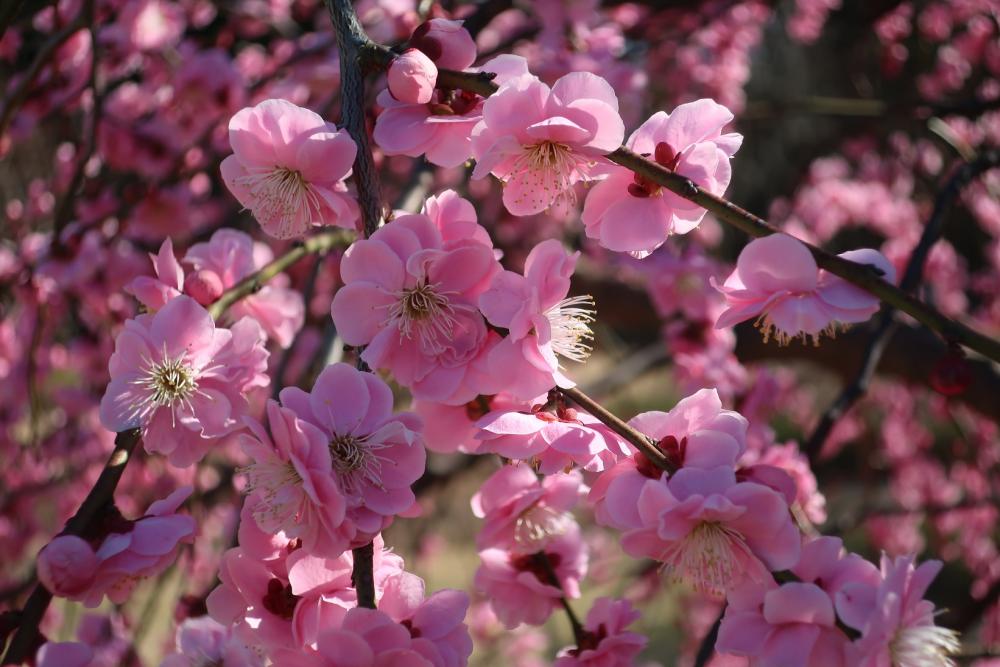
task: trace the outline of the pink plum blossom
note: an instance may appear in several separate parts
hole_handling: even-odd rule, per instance
[[[222,625],[208,616],[186,619],[177,629],[175,640],[175,652],[166,655],[159,667],[201,667],[207,664],[233,665],[235,667],[263,667],[265,663],[264,657],[251,649],[238,639],[231,635],[231,628]]]
[[[507,410],[494,410],[477,421],[479,445],[477,453],[492,452],[508,458],[532,462],[544,474],[551,474],[576,464],[587,471],[602,471],[613,466],[619,459],[630,454],[630,446],[612,431],[590,414],[571,408],[559,407],[555,413],[533,407],[531,411]]]
[[[447,250],[463,245],[470,239],[492,248],[493,244],[488,231],[483,226],[478,224],[478,217],[474,205],[467,199],[460,196],[454,190],[448,189],[425,199],[421,213],[429,218],[439,230],[442,240],[442,247]]]
[[[571,387],[575,384],[561,373],[560,358],[581,362],[590,356],[592,334],[589,325],[594,319],[594,301],[589,295],[569,297],[570,281],[579,253],[568,253],[555,238],[537,244],[526,258],[523,276],[511,271],[505,271],[497,275],[488,289],[479,298],[480,309],[490,324],[508,330],[508,335],[490,352],[490,369],[507,391],[526,399],[546,392],[554,386]]]
[[[530,410],[530,402],[518,399],[505,392],[494,395],[479,395],[463,405],[452,405],[416,400],[412,404],[412,409],[424,422],[424,435],[427,449],[437,452],[450,452],[459,451],[467,453],[475,453],[481,444],[477,437],[481,429],[475,424],[489,412],[497,410]]]
[[[222,161],[221,170],[226,185],[241,204],[251,211],[266,233],[280,239],[301,237],[314,225],[334,225],[351,229],[359,217],[358,203],[348,194],[344,180],[350,175],[357,149],[351,137],[315,113],[281,99],[267,99],[253,107],[245,108],[234,115],[229,124],[229,137],[234,154]]]
[[[301,539],[304,551],[333,558],[349,548],[355,535],[355,529],[345,518],[346,505],[332,462],[329,441],[320,429],[298,418],[294,412],[269,400],[267,407],[268,428],[248,418],[250,433],[241,436],[242,448],[254,462],[243,469],[247,477],[247,491],[257,495],[259,501],[254,505],[253,519],[263,531],[274,533],[281,532],[290,539]]]
[[[413,413],[393,413],[393,397],[390,388],[376,375],[359,371],[350,365],[339,363],[326,367],[316,380],[311,392],[292,387],[282,390],[280,396],[283,406],[320,431],[328,446],[330,460],[341,491],[347,502],[346,517],[356,530],[351,546],[359,546],[368,542],[392,522],[394,515],[409,509],[416,500],[410,486],[423,474],[426,455],[421,435],[422,423]]]
[[[772,334],[782,346],[795,337],[812,337],[817,344],[821,334],[835,335],[836,323],[855,323],[865,321],[878,311],[880,303],[877,297],[828,272],[819,270],[810,251],[801,241],[784,234],[773,234],[749,243],[740,254],[735,270],[718,289],[726,298],[728,309],[720,315],[716,323],[717,328],[729,327],[754,317],[758,318],[755,326],[761,329],[765,342]],[[874,267],[888,283],[895,282],[895,271],[891,263],[877,251],[869,248],[842,253],[840,257],[857,263]]]
[[[599,241],[603,247],[644,257],[663,244],[670,234],[685,234],[697,227],[706,213],[703,208],[625,168],[614,166],[609,169],[608,177],[599,183],[588,193],[582,214],[587,236]],[[626,145],[630,150],[648,157],[664,167],[684,176],[713,194],[721,195],[729,184],[731,177],[730,159],[741,145],[742,136],[735,133],[722,134],[721,129],[733,120],[733,114],[725,107],[709,99],[702,99],[678,106],[673,113],[657,112],[632,134]]]
[[[409,388],[415,398],[462,405],[480,394],[496,393],[486,364],[488,352],[498,337],[489,331],[475,303],[500,268],[491,247],[473,239],[445,244],[438,227],[424,215],[410,215],[399,218],[375,232],[370,238],[356,241],[346,252],[340,267],[344,285],[335,295],[330,312],[338,331],[348,345],[367,346],[361,356],[372,368],[389,371],[397,382]]]
[[[474,92],[458,89],[445,89],[438,87],[427,104],[410,104],[398,101],[386,90],[380,93],[377,99],[378,104],[383,110],[376,120],[373,135],[375,142],[388,155],[425,156],[430,163],[443,167],[456,167],[469,160],[473,153],[471,134],[483,116],[484,98]],[[500,85],[503,81],[528,74],[527,63],[523,58],[511,55],[500,55],[484,64],[480,70],[497,74],[493,81]]]
[[[433,61],[418,49],[410,48],[392,60],[388,70],[387,79],[389,92],[398,101],[410,104],[425,104],[430,101],[436,84],[438,71]]]
[[[472,65],[476,58],[477,48],[473,38],[463,26],[463,21],[440,18],[433,18],[423,23],[414,30],[408,46],[418,49],[428,56],[439,67],[454,70],[464,70]]]
[[[647,642],[645,637],[637,633],[626,631],[626,627],[639,619],[640,615],[628,601],[609,598],[599,598],[593,602],[585,620],[583,638],[576,647],[564,649],[560,652],[553,667],[630,667]]]
[[[196,526],[193,517],[174,513],[191,492],[192,487],[181,487],[169,496],[150,505],[145,515],[133,522],[120,517],[108,535],[91,544],[75,536],[57,536],[39,555],[38,576],[43,585],[53,594],[84,602],[89,607],[96,607],[106,595],[112,602],[120,604],[126,600],[141,579],[159,574],[175,561],[181,543],[193,542]]]
[[[473,175],[477,180],[491,173],[504,182],[503,201],[508,212],[518,216],[540,213],[560,199],[571,200],[575,183],[596,179],[595,168],[603,156],[617,149],[624,138],[624,124],[618,112],[618,101],[613,88],[603,78],[587,72],[574,72],[561,77],[551,88],[533,75],[523,75],[505,82],[483,105],[483,118],[472,131],[472,149],[477,162]]]
[[[800,537],[784,497],[769,487],[751,482],[738,482],[731,466],[713,468],[683,467],[667,480],[661,478],[618,477],[609,484],[593,487],[591,499],[602,504],[597,514],[598,520],[624,531],[622,543],[625,552],[635,557],[647,557],[661,561],[676,579],[690,582],[697,590],[719,596],[746,581],[765,581],[769,570],[787,569],[799,561]]]
[[[185,282],[184,271],[174,253],[172,241],[168,236],[161,246],[157,255],[150,254],[156,278],[145,276],[139,276],[135,278],[124,288],[126,292],[133,294],[149,311],[156,311],[163,307],[169,301],[183,293]],[[212,301],[204,301],[194,298],[203,305],[207,305]]]
[[[558,608],[562,597],[575,598],[580,596],[579,583],[587,570],[587,554],[578,526],[574,523],[572,529],[555,536],[545,545],[544,559],[538,554],[520,554],[497,548],[490,548],[480,552],[481,564],[474,576],[474,585],[487,596],[498,619],[510,630],[520,624],[541,625]]]
[[[874,592],[870,615],[862,627],[845,621],[863,633],[856,642],[858,667],[893,667],[897,665],[931,665],[943,667],[952,664],[950,657],[961,649],[956,631],[934,625],[935,610],[933,603],[923,598],[931,582],[942,568],[941,561],[928,561],[915,568],[913,556],[904,556],[893,559],[883,554],[881,568],[883,580]]]
[[[467,664],[473,648],[468,626],[464,622],[470,601],[468,595],[461,591],[449,589],[438,591],[426,598],[423,579],[406,572],[402,572],[387,581],[378,603],[378,609],[407,629],[422,654],[430,659],[434,667],[462,667]]]
[[[247,407],[246,391],[266,385],[268,380],[264,373],[268,354],[262,343],[263,333],[255,321],[245,317],[229,329],[217,328],[208,312],[188,296],[180,294],[153,315],[142,315],[127,322],[115,342],[115,351],[109,362],[111,381],[101,402],[100,418],[106,428],[117,432],[140,427],[146,451],[165,454],[174,466],[183,467],[199,461],[214,444],[240,427],[240,419]]]
[[[728,606],[720,627],[717,647],[720,652],[750,657],[752,665],[780,665],[790,667],[852,667],[851,648],[846,636],[836,625],[836,616],[832,600],[820,587],[812,583],[791,582],[781,585],[752,582],[730,592]]]
[[[513,553],[532,553],[542,550],[550,539],[571,529],[575,523],[570,512],[585,491],[580,473],[556,474],[540,479],[527,465],[506,465],[492,475],[472,498],[473,513],[485,521],[476,538],[477,548],[482,549],[490,547],[505,549]]]

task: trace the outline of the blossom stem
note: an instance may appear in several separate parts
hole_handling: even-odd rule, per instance
[[[112,504],[115,490],[128,463],[141,438],[139,428],[117,433],[114,449],[97,480],[78,510],[68,522],[61,534],[81,536],[87,533],[92,523],[102,510]],[[22,609],[17,632],[13,637],[1,664],[19,665],[28,659],[36,647],[39,639],[39,626],[53,595],[38,582]]]
[[[652,462],[661,469],[671,474],[677,471],[653,440],[628,424],[609,411],[578,388],[559,388],[562,394],[583,408],[593,416],[637,448]]]
[[[213,318],[218,320],[227,309],[241,299],[256,292],[266,283],[308,255],[318,253],[324,253],[335,247],[348,244],[354,235],[344,229],[335,229],[320,233],[300,243],[296,243],[291,249],[225,291],[208,309]]]
[[[577,646],[582,648],[587,632],[569,603],[564,594],[559,598],[561,604],[567,615]],[[546,573],[550,585],[554,586],[562,591],[562,587],[552,563],[547,554],[543,550],[533,554],[532,557],[536,562],[539,568]]]

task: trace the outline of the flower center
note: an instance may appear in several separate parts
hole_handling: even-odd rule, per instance
[[[266,595],[262,598],[262,604],[265,609],[271,613],[285,620],[292,620],[295,608],[300,598],[292,592],[291,586],[276,578],[272,578],[268,583]]]
[[[562,300],[544,313],[551,326],[551,343],[554,353],[577,362],[583,362],[589,357],[592,350],[590,343],[593,337],[589,324],[594,321],[595,311],[593,298],[589,295],[583,295]]]
[[[536,552],[541,550],[550,537],[563,534],[568,530],[573,520],[568,513],[558,511],[546,505],[536,503],[519,515],[515,523],[514,536],[520,550],[531,552]]]
[[[382,488],[381,477],[382,458],[375,453],[379,450],[387,448],[386,444],[372,441],[368,438],[349,435],[336,435],[329,445],[333,466],[347,492],[353,494],[359,493],[361,485],[366,483],[377,488]]]
[[[185,404],[190,408],[190,397],[198,391],[198,373],[186,360],[186,353],[182,352],[175,358],[168,357],[165,347],[162,360],[157,362],[147,357],[143,360],[146,365],[143,376],[131,382],[142,389],[141,395],[134,405],[133,416],[144,419],[161,407],[170,407],[172,411],[178,403]]]
[[[283,531],[292,536],[299,519],[302,497],[302,478],[291,462],[273,459],[253,463],[238,470],[247,476],[246,493],[256,493],[259,499],[258,503],[253,509],[253,517],[262,530],[273,532]]]
[[[520,184],[520,197],[515,201],[520,204],[527,197],[532,207],[545,209],[561,198],[565,198],[567,204],[572,205],[576,199],[572,185],[581,180],[589,180],[589,172],[594,162],[573,152],[566,144],[550,141],[543,142],[525,147],[524,151],[516,158],[505,181]]]
[[[294,235],[301,231],[295,221],[320,207],[320,199],[299,171],[276,166],[274,167],[249,167],[246,174],[236,179],[236,183],[246,188],[251,196],[250,208],[254,216],[261,222],[267,224],[279,224],[279,236],[286,237]]]
[[[931,624],[906,627],[897,632],[889,647],[893,667],[952,667],[954,663],[949,656],[956,654],[961,648],[957,633],[952,630]]]
[[[456,320],[455,314],[457,307],[451,304],[448,293],[439,289],[439,285],[422,282],[414,287],[401,290],[396,301],[389,308],[387,322],[395,321],[401,335],[411,340],[416,333],[424,353],[438,354],[444,351],[446,342],[451,340]]]
[[[716,521],[702,521],[684,539],[670,545],[661,557],[664,569],[670,570],[677,579],[690,582],[698,592],[721,596],[742,578],[747,560],[753,557],[742,535]]]

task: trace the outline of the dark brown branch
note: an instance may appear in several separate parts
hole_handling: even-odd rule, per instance
[[[114,449],[98,479],[76,513],[67,523],[61,534],[80,536],[86,534],[98,514],[113,503],[114,492],[129,461],[140,440],[140,430],[134,429],[116,434]],[[39,626],[52,598],[52,594],[39,583],[35,588],[22,610],[19,628],[11,641],[1,665],[20,664],[29,658],[40,638]]]
[[[905,268],[899,288],[905,293],[915,292],[921,282],[927,257],[936,242],[941,238],[948,213],[966,185],[986,171],[1000,164],[1000,150],[986,150],[974,160],[964,164],[951,176],[935,201],[934,208],[919,240],[913,250]],[[839,419],[865,394],[874,376],[882,356],[898,325],[893,307],[887,304],[881,311],[866,354],[853,381],[847,384],[837,398],[823,414],[814,430],[803,446],[803,451],[811,460],[815,460]]]
[[[717,617],[702,640],[695,657],[693,667],[705,667],[709,662],[715,653],[715,645],[717,641],[721,623],[725,613],[726,606],[724,604]]]
[[[376,609],[374,574],[373,568],[374,550],[373,542],[352,550],[353,558],[352,584],[356,590],[358,606],[371,609]]]

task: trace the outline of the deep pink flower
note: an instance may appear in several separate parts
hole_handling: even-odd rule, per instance
[[[851,627],[863,627],[869,616],[875,593],[881,581],[881,575],[875,565],[858,555],[845,552],[840,538],[825,536],[811,540],[803,545],[799,561],[791,570],[803,582],[814,583],[825,591],[833,600],[838,617]]]
[[[241,435],[242,450],[255,461],[242,469],[247,477],[247,491],[259,497],[253,511],[253,519],[263,531],[274,533],[283,532],[289,539],[301,539],[303,548],[308,552],[332,559],[349,548],[355,536],[355,527],[345,520],[346,501],[340,491],[332,462],[328,438],[320,429],[298,418],[293,411],[269,401],[267,407],[268,427],[248,419],[250,434]]]
[[[80,537],[69,535],[61,535],[56,537],[39,552],[36,565],[38,580],[52,593],[58,596],[78,599],[86,594],[94,582],[99,561],[92,547]]]
[[[833,602],[825,591],[813,583],[791,582],[779,586],[773,583],[751,582],[730,593],[729,603],[719,631],[717,648],[721,652],[750,657],[753,665],[781,665],[785,667],[853,667],[849,642],[845,634],[837,627]]]
[[[229,123],[229,135],[234,154],[222,161],[221,170],[226,185],[243,206],[250,209],[267,234],[284,239],[302,236],[314,225],[334,225],[352,229],[359,216],[358,204],[348,193],[344,180],[350,175],[357,149],[351,138],[315,113],[280,99],[270,99],[236,113]]]
[[[442,247],[447,250],[466,244],[470,240],[491,248],[493,244],[488,231],[483,226],[478,224],[478,217],[473,202],[460,196],[454,190],[448,189],[426,199],[422,207],[421,213],[429,218],[438,229],[442,239]]]
[[[474,649],[468,626],[464,622],[469,606],[469,597],[465,592],[449,589],[438,591],[426,599],[423,579],[406,572],[402,572],[387,581],[378,603],[378,609],[410,631],[415,647],[437,667],[463,667]]]
[[[880,304],[878,298],[832,274],[819,270],[811,253],[803,243],[786,234],[773,234],[749,243],[740,254],[735,270],[718,289],[723,293],[729,307],[716,322],[716,328],[728,327],[755,317],[766,342],[772,334],[783,346],[796,336],[811,337],[817,343],[822,334],[835,335],[837,323],[855,323],[865,321],[878,311]],[[844,259],[875,267],[887,282],[895,282],[895,271],[891,263],[879,252],[871,249],[861,249],[840,254]]]
[[[427,104],[408,104],[397,100],[386,90],[381,92],[376,100],[383,110],[376,120],[372,138],[387,155],[425,156],[430,163],[443,167],[457,167],[472,157],[471,135],[474,127],[482,119],[484,99],[471,91],[437,88]],[[494,81],[499,84],[508,79],[528,74],[527,63],[523,58],[511,55],[502,55],[488,61],[480,70],[498,74]]]
[[[637,633],[626,631],[626,627],[639,619],[640,615],[628,601],[609,598],[599,598],[593,602],[584,624],[584,638],[576,647],[564,649],[560,652],[553,667],[630,667],[647,642],[645,637]]]
[[[436,84],[438,71],[433,61],[419,49],[410,48],[392,60],[387,73],[387,82],[389,91],[395,99],[401,102],[411,104],[425,104],[430,101]]]
[[[928,587],[942,567],[941,561],[928,561],[915,568],[912,555],[891,559],[883,553],[881,567],[883,580],[874,592],[870,614],[863,626],[852,626],[862,632],[862,637],[854,643],[859,654],[855,663],[859,667],[890,667],[912,665],[947,667],[953,663],[950,657],[961,649],[956,631],[934,625],[935,610],[933,602],[923,599]]]
[[[232,665],[236,667],[264,667],[265,657],[249,647],[231,634],[231,628],[220,624],[209,616],[202,616],[185,620],[177,629],[175,639],[175,652],[164,657],[159,667],[201,667],[207,664]]]
[[[391,523],[394,515],[409,509],[416,500],[410,486],[423,474],[426,455],[421,435],[422,423],[413,413],[393,413],[393,397],[390,388],[376,375],[359,371],[348,364],[338,363],[325,368],[316,381],[310,393],[294,387],[282,390],[280,397],[284,406],[321,431],[328,445],[333,468],[342,492],[347,501],[347,519],[357,530],[351,546],[359,546],[369,541]]]
[[[647,479],[636,489],[636,483],[621,483],[604,489],[603,508],[597,518],[626,531],[622,540],[623,549],[631,556],[657,559],[679,580],[687,581],[700,591],[720,596],[745,581],[764,581],[768,571],[788,568],[799,560],[800,536],[783,496],[769,487],[751,482],[737,482],[732,466],[720,466],[712,469],[684,467],[666,480],[661,478]]]
[[[544,552],[548,560],[548,566],[535,554],[516,554],[503,549],[491,548],[480,552],[481,564],[474,576],[474,585],[487,596],[497,617],[509,630],[522,623],[541,625],[559,606],[561,597],[575,598],[580,596],[579,583],[587,570],[587,555],[578,526],[573,523],[573,529],[553,537],[546,546]],[[555,582],[551,579],[554,571]]]
[[[705,214],[705,209],[644,178],[625,168],[614,166],[609,169],[609,175],[588,193],[581,217],[588,237],[597,239],[603,247],[644,257],[663,244],[669,234],[685,234],[697,227]],[[725,107],[709,99],[702,99],[678,106],[673,113],[657,112],[630,136],[627,147],[686,177],[713,194],[722,195],[731,180],[730,158],[737,152],[743,137],[736,133],[722,134],[721,129],[733,120],[733,114]]]
[[[506,465],[492,475],[472,498],[473,513],[484,521],[476,538],[477,548],[484,549],[490,547],[505,549],[515,553],[532,553],[543,550],[548,541],[572,528],[575,522],[569,512],[576,504],[585,490],[579,473],[553,474],[540,480],[528,465]]]
[[[480,419],[491,411],[530,410],[530,403],[516,398],[505,392],[499,394],[490,396],[479,395],[463,405],[452,405],[416,400],[412,402],[412,410],[423,419],[425,444],[429,450],[437,452],[450,452],[459,451],[467,453],[475,453],[481,445],[477,437],[481,429],[476,425]]]
[[[509,330],[508,334],[490,353],[490,369],[506,390],[526,400],[546,392],[554,386],[571,387],[575,384],[563,375],[560,369],[560,358],[581,362],[589,358],[592,335],[589,325],[594,319],[594,300],[588,295],[567,298],[571,278],[579,253],[568,253],[558,240],[551,239],[534,246],[526,260],[523,276],[511,271],[504,271],[495,277],[490,287],[479,298],[480,310],[492,325]]]
[[[150,254],[156,278],[145,276],[137,276],[123,290],[134,295],[148,310],[153,311],[159,310],[169,301],[183,293],[185,285],[185,278],[184,271],[174,254],[172,240],[168,237],[163,242],[157,255]],[[210,303],[196,298],[203,306]]]
[[[263,345],[263,333],[255,321],[245,317],[229,329],[217,328],[208,312],[188,296],[179,295],[153,315],[142,315],[127,322],[115,342],[115,352],[108,363],[111,379],[101,403],[101,420],[106,428],[118,432],[140,426],[146,451],[165,454],[173,465],[184,467],[199,461],[219,439],[235,431],[247,406],[246,391],[267,385],[268,379],[265,373],[268,354]]]
[[[427,55],[439,67],[454,70],[464,70],[472,65],[476,58],[477,52],[476,44],[468,31],[463,26],[463,21],[440,18],[433,18],[423,23],[414,30],[408,45],[418,49]]]
[[[631,450],[629,445],[590,414],[571,408],[560,408],[554,413],[543,410],[520,411],[512,409],[491,411],[476,423],[480,431],[476,437],[481,441],[476,453],[492,452],[508,458],[532,462],[544,474],[552,474],[574,464],[591,471],[602,471],[612,466],[621,458],[629,455]]]
[[[477,162],[473,175],[477,180],[491,173],[504,182],[503,203],[512,215],[522,216],[543,212],[559,199],[572,200],[574,183],[595,179],[594,168],[602,156],[618,148],[624,137],[624,125],[618,112],[618,101],[613,88],[603,78],[587,72],[574,72],[560,78],[551,88],[530,73],[507,81],[483,104],[483,118],[472,131],[472,149]]]
[[[486,365],[487,352],[499,337],[488,331],[475,303],[500,268],[491,247],[472,239],[446,246],[436,225],[424,215],[403,216],[376,231],[370,238],[357,241],[348,249],[341,264],[341,276],[345,284],[334,296],[331,313],[339,334],[350,345],[367,345],[361,357],[373,368],[388,371],[418,399],[460,404],[496,390]]]

